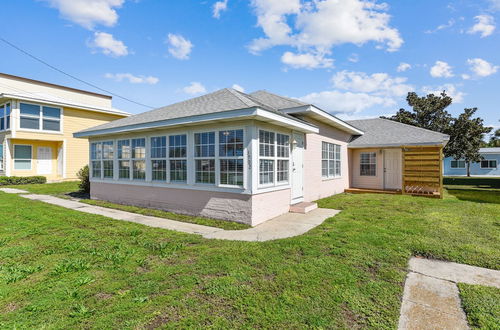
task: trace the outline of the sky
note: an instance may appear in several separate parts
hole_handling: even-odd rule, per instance
[[[262,89],[312,103],[343,119],[359,119],[393,114],[401,107],[408,108],[405,98],[410,90],[420,95],[445,91],[454,99],[449,111],[456,116],[467,107],[479,107],[477,114],[490,126],[500,127],[500,26],[500,0],[456,1],[418,0],[390,1],[334,0],[203,0],[2,0],[3,15],[0,36],[33,55],[66,72],[101,88],[130,99],[147,107],[113,97],[113,107],[132,113],[138,113],[228,87],[248,92]],[[72,79],[34,60],[0,41],[0,72],[7,73],[88,90],[100,91]]]

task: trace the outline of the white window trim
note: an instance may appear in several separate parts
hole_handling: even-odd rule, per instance
[[[169,159],[168,150],[169,152],[168,143],[168,137],[165,135],[157,135],[149,137],[150,151],[150,155],[149,159],[151,170],[151,181],[156,182],[168,182],[168,165]],[[165,147],[164,145],[165,153],[165,157],[153,157],[152,150],[152,139],[155,138],[165,138]],[[153,179],[153,161],[165,161],[165,180],[157,180]]]
[[[132,154],[131,147],[131,139],[127,138],[123,138],[121,139],[115,139],[116,151],[114,159],[115,157],[116,168],[116,172],[113,179],[116,181],[116,180],[123,181],[131,181],[132,179],[132,163],[131,158]],[[119,151],[118,142],[120,141],[128,141],[129,152],[130,156],[127,158],[118,158]],[[119,162],[122,161],[128,161],[129,163],[129,173],[128,178],[120,178],[119,175],[119,170],[120,172],[119,166]]]
[[[256,172],[257,176],[257,186],[259,190],[263,190],[270,191],[277,187],[281,188],[285,187],[289,187],[290,183],[291,167],[291,155],[292,151],[290,142],[292,138],[291,134],[276,130],[271,128],[263,127],[257,127],[257,134],[256,139],[257,141],[256,146],[257,162],[255,165],[257,168]],[[274,156],[260,156],[260,131],[265,131],[269,132],[274,133]],[[260,183],[260,160],[273,160],[273,182],[264,184]],[[289,154],[288,158],[278,157],[277,154],[277,134],[287,135],[289,139]],[[278,160],[289,160],[288,181],[277,181],[277,166]]]
[[[331,142],[323,141],[322,140],[321,147],[321,172],[322,180],[324,181],[341,178],[342,176],[342,145],[336,144]],[[326,144],[328,148],[327,154],[328,154],[327,158],[325,160],[323,157],[323,145]],[[327,176],[323,175],[323,161],[327,160]],[[333,161],[334,166],[333,167],[333,175],[330,175],[329,166],[329,161]],[[332,145],[333,147],[333,157],[331,160],[329,157],[329,146]],[[337,167],[337,161],[341,162],[340,163],[340,173],[338,176],[336,171]],[[339,159],[336,158],[336,148],[339,147],[340,149],[339,155]]]
[[[188,132],[178,132],[180,133],[166,135],[167,139],[167,182],[173,184],[180,184],[184,185],[188,183],[189,173],[189,144],[190,140]],[[185,157],[170,157],[170,137],[173,136],[182,136],[182,135],[186,136],[186,142],[185,146],[186,150],[186,154]],[[176,180],[172,180],[171,175],[171,170],[170,161],[178,161],[176,160],[182,161],[183,159],[186,163],[186,179],[183,181]]]
[[[218,158],[219,148],[218,130],[210,129],[205,130],[197,131],[192,133],[193,139],[193,147],[192,151],[193,163],[193,182],[197,185],[202,185],[219,186],[219,169]],[[214,156],[212,157],[206,156],[208,157],[197,157],[195,153],[196,149],[195,136],[197,134],[202,134],[204,133],[214,133]],[[210,183],[198,182],[196,180],[196,162],[199,160],[214,160],[214,183]]]
[[[465,160],[459,159],[460,160],[456,160],[452,159],[450,162],[450,168],[453,169],[466,169],[466,164]],[[458,162],[464,162],[464,166],[462,167],[459,166],[455,167],[452,166],[453,162],[457,162],[457,164],[459,164]]]
[[[224,129],[220,129],[216,131],[216,136],[217,134],[216,140],[217,144],[216,149],[216,156],[217,160],[216,169],[218,168],[218,174],[216,174],[216,179],[218,175],[218,187],[232,187],[241,188],[245,187],[246,175],[246,171],[245,166],[246,168],[245,155],[245,143],[246,133],[244,128],[228,128]],[[229,131],[237,131],[241,130],[243,134],[242,143],[243,147],[243,151],[242,156],[220,156],[220,145],[219,136],[220,132]],[[242,185],[221,184],[220,179],[220,164],[221,160],[243,160],[243,174],[242,172],[243,180]]]
[[[13,163],[13,170],[16,171],[32,171],[33,169],[33,145],[27,144],[13,144],[13,155],[12,159]],[[31,148],[30,167],[29,169],[16,169],[15,166],[15,160],[16,162],[15,153],[15,147],[18,146],[28,146]],[[27,160],[25,159],[18,159],[21,160]]]
[[[376,177],[377,175],[378,168],[377,163],[377,152],[371,151],[369,152],[361,152],[359,156],[359,176]],[[375,174],[373,175],[362,174],[361,171],[361,165],[364,165],[362,164],[369,165],[374,165],[375,167]],[[363,154],[375,154],[375,162],[373,163],[361,163],[361,159]]]
[[[484,159],[480,161],[480,168],[483,169],[496,169],[498,166],[498,161],[495,159]],[[483,167],[482,164],[483,161],[488,161],[488,167]],[[490,167],[490,165],[489,165],[491,161],[495,162],[496,167]]]
[[[140,136],[136,137],[131,137],[130,140],[130,157],[131,164],[130,162],[131,177],[130,177],[132,181],[139,181],[137,182],[146,181],[151,181],[151,177],[149,175],[148,177],[150,166],[150,152],[149,147],[150,149],[149,143],[148,141],[150,137],[148,135],[147,137],[143,136]],[[144,138],[144,145],[145,151],[144,158],[135,158],[134,156],[132,140],[140,140]],[[142,179],[134,178],[134,161],[144,161],[145,163],[145,174],[144,179]]]
[[[45,104],[41,104],[21,101],[18,104],[18,108],[19,114],[18,119],[16,125],[18,131],[32,132],[52,134],[63,134],[63,127],[64,121],[63,123],[64,113],[63,108],[51,105]],[[43,129],[43,106],[54,108],[60,110],[60,116],[59,120],[60,126],[58,131],[46,130]],[[21,120],[23,117],[28,118],[39,118],[39,129],[35,129],[21,128]],[[35,105],[39,107],[39,116],[30,115],[22,114],[21,111],[21,104]],[[56,119],[48,116],[47,120],[54,120]],[[10,125],[12,128],[12,118]],[[11,107],[11,114],[12,112],[12,105]]]
[[[0,129],[0,132],[3,132],[12,130],[12,120],[13,102],[10,100],[0,104],[0,108],[2,109],[2,113],[0,115],[0,120],[3,120],[4,124],[4,129]],[[10,113],[9,118],[10,116],[9,128],[6,127],[6,117],[7,119],[6,112],[6,105],[10,105]]]

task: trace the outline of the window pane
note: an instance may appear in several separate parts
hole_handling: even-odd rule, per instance
[[[22,117],[20,119],[20,126],[21,128],[30,129],[39,129],[39,120],[38,118],[34,118]]]
[[[120,140],[117,142],[118,148],[118,159],[127,159],[131,157],[130,146],[130,140]]]
[[[106,160],[104,161],[103,162],[103,174],[105,178],[113,178],[113,161],[111,160]]]
[[[14,158],[17,159],[26,159],[30,160],[32,157],[32,150],[31,146],[25,145],[15,145],[14,148]]]
[[[10,115],[11,111],[10,104],[6,104],[5,109],[5,128],[8,129],[10,128]]]
[[[98,142],[96,143],[92,143],[91,146],[91,159],[101,159],[102,157],[102,143]]]
[[[151,158],[166,158],[166,137],[164,136],[162,137],[152,137],[151,140]]]
[[[31,160],[15,160],[14,163],[14,169],[19,170],[30,170],[31,168]]]
[[[58,108],[43,106],[42,110],[43,116],[44,117],[58,118],[59,119],[61,114],[60,111],[60,109]]]
[[[376,176],[376,153],[361,153],[360,156],[360,175],[365,176]]]
[[[196,160],[196,182],[199,183],[211,183],[211,184],[215,183],[215,160],[211,159],[203,159],[201,160]]]
[[[219,155],[228,157],[243,156],[243,130],[228,130],[224,131],[219,131]]]
[[[215,132],[206,132],[204,133],[195,133],[195,157],[215,157]]]
[[[122,179],[130,179],[130,161],[126,160],[127,161],[119,161],[119,178]]]
[[[185,182],[187,178],[187,171],[186,160],[171,160],[170,163],[170,181],[173,182]]]
[[[243,159],[224,159],[220,161],[220,178],[221,184],[241,186],[243,185]]]
[[[134,161],[133,162],[133,179],[144,180],[145,178],[145,161],[143,160],[136,160]]]
[[[288,181],[289,169],[289,161],[287,160],[278,160],[277,163],[277,182],[286,182]]]
[[[40,107],[37,105],[30,104],[20,103],[20,114],[23,115],[30,115],[39,117],[40,115]]]
[[[105,159],[113,159],[113,142],[111,141],[107,141],[102,143],[102,158]]]
[[[101,178],[101,161],[92,161],[92,177],[95,178]]]
[[[142,159],[140,158],[145,158],[145,139],[143,138],[139,138],[141,139],[132,139],[132,158],[137,158]]]
[[[281,134],[277,134],[277,155],[278,157],[287,158],[289,157],[289,136],[287,135]]]
[[[274,147],[275,149],[274,142],[275,144],[274,136],[274,132],[270,132],[261,130],[259,132],[259,155],[265,157],[274,157]]]
[[[274,182],[274,160],[261,159],[259,163],[259,180],[260,184],[269,184]]]
[[[43,122],[43,130],[58,131],[60,131],[60,121],[52,120],[48,120],[44,119]]]
[[[172,135],[174,136],[169,136],[169,157],[172,158],[185,158],[186,156],[186,145],[187,139],[186,135]]]
[[[167,171],[166,166],[166,160],[152,160],[152,180],[159,181],[166,181],[167,177],[166,175]]]

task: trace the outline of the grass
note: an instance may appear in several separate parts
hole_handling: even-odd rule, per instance
[[[185,222],[220,228],[227,230],[238,230],[250,228],[252,226],[245,224],[197,216],[184,215],[160,210],[113,203],[105,201],[88,199],[88,196],[83,196],[78,193],[78,182],[73,181],[71,182],[66,182],[47,184],[24,185],[10,186],[8,187],[22,189],[37,194],[48,194],[63,198],[69,198],[73,196],[79,197],[80,201],[87,204],[120,210],[144,215],[157,217]]]
[[[470,285],[462,283],[458,284],[463,308],[466,313],[468,322],[472,328],[485,329],[500,329],[500,289],[492,287],[488,287],[476,285]]]
[[[0,192],[0,328],[33,328],[42,325],[47,328],[206,328],[396,328],[408,259],[412,255],[420,255],[500,270],[500,203],[478,201],[490,199],[491,191],[484,189],[473,192],[476,197],[467,199],[448,193],[443,200],[399,195],[343,194],[320,200],[320,206],[341,209],[341,213],[302,236],[269,242],[238,242],[204,239],[199,236],[152,228],[74,211]],[[472,313],[479,310],[472,304]]]
[[[500,178],[496,177],[444,177],[443,182],[445,188],[459,189],[463,189],[472,190],[470,189],[479,190],[485,189],[492,190],[496,190],[500,191]]]

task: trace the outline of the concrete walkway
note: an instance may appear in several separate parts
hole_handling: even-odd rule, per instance
[[[192,234],[197,234],[209,239],[217,239],[243,241],[266,241],[297,236],[301,235],[324,222],[327,218],[332,217],[341,211],[330,209],[317,209],[305,214],[291,213],[285,214],[252,228],[241,230],[226,230],[218,228],[155,217],[142,215],[134,213],[91,205],[72,200],[64,199],[48,195],[30,194],[26,191],[9,188],[0,188],[0,191],[18,194],[22,197],[47,203],[87,213],[101,215],[117,220],[133,222],[153,227],[177,231]]]
[[[406,279],[398,329],[469,329],[465,315],[462,309],[457,284],[458,282],[491,286],[500,288],[500,271],[493,270],[461,264],[420,258],[411,258],[409,262],[409,273]]]

